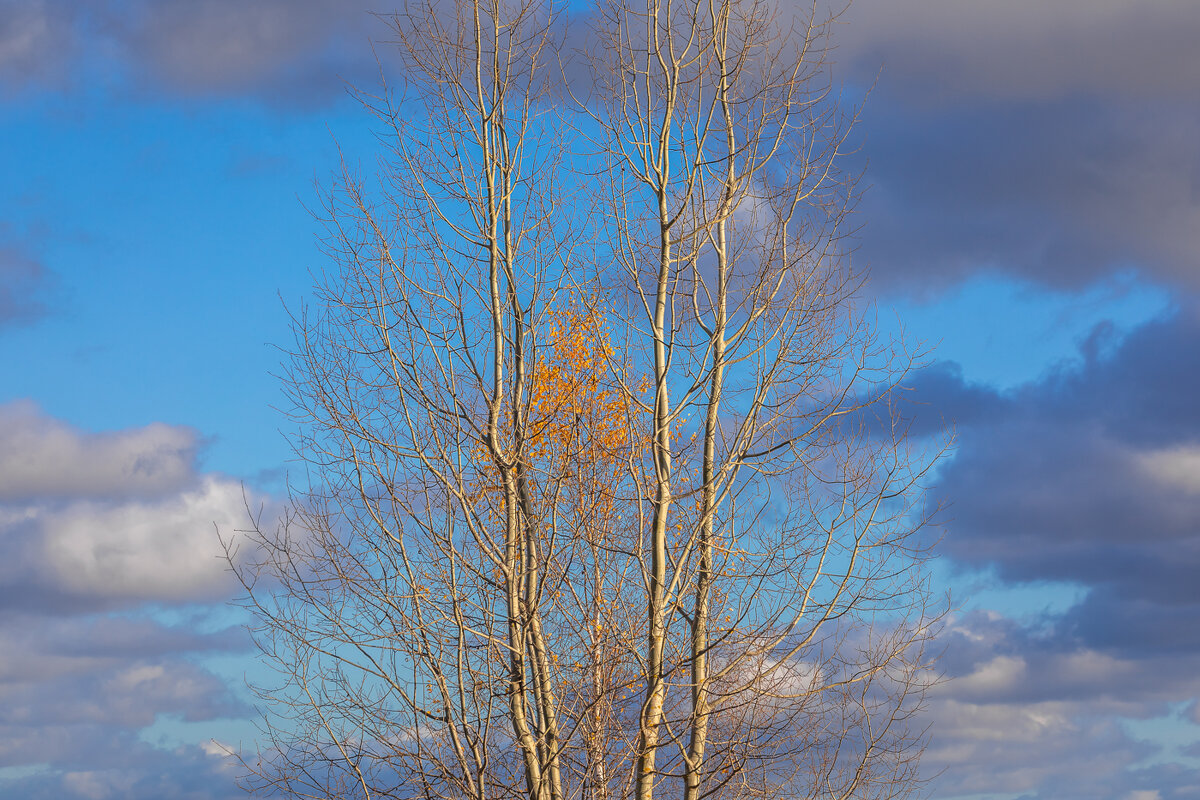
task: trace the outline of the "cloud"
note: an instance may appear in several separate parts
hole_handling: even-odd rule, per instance
[[[907,0],[902,4],[886,0],[855,0],[838,34],[839,58],[872,75],[883,63],[887,82],[901,84],[907,96],[945,98],[986,96],[999,98],[1048,99],[1081,92],[1116,97],[1195,95],[1200,91],[1200,54],[1193,44],[1200,36],[1200,18],[1191,0],[1056,0],[1013,0],[1003,3],[966,3],[955,0]]]
[[[922,763],[926,771],[943,771],[938,780],[938,796],[1017,793],[1035,791],[1062,773],[1081,776],[1087,783],[1071,796],[1101,800],[1115,796],[1107,792],[1087,793],[1151,753],[1152,749],[1131,739],[1114,720],[1075,714],[1080,709],[1064,703],[1044,703],[1017,707],[964,703],[951,700],[935,700],[931,715],[935,735]]]
[[[987,385],[967,382],[963,376],[961,366],[953,362],[937,362],[915,374],[905,383],[897,398],[900,404],[897,411],[912,422],[909,435],[916,437],[938,434],[954,425],[970,425],[1005,412],[1010,401]]]
[[[250,4],[241,0],[157,0],[132,4],[130,13],[113,21],[110,28],[118,33],[128,59],[145,81],[177,91],[232,93],[263,91],[272,95],[332,95],[342,88],[341,80],[367,76],[373,62],[367,40],[368,32],[381,32],[372,26],[368,6],[336,0],[259,0]]]
[[[942,548],[957,564],[976,569],[993,569],[1001,580],[1015,583],[1066,582],[1085,588],[1085,598],[1054,622],[1058,634],[1118,658],[1161,653],[1200,655],[1200,633],[1190,621],[1200,616],[1200,496],[1192,467],[1200,453],[1200,413],[1189,399],[1200,387],[1200,366],[1195,342],[1200,341],[1200,327],[1193,313],[1183,312],[1170,319],[1153,322],[1134,332],[1107,358],[1085,358],[1007,394],[988,397],[983,387],[954,384],[952,372],[938,371],[913,391],[931,405],[917,413],[932,416],[943,395],[949,409],[966,409],[959,418],[957,455],[943,468],[937,491],[953,501],[951,523]]]
[[[46,415],[30,402],[0,405],[0,765],[35,771],[20,778],[0,778],[3,796],[87,798],[217,798],[237,794],[225,760],[198,747],[157,748],[139,739],[140,732],[164,717],[199,725],[244,717],[251,711],[223,678],[202,665],[205,657],[245,652],[251,645],[243,630],[227,626],[222,603],[236,593],[213,524],[235,529],[245,517],[243,489],[237,481],[198,471],[199,436],[192,429],[156,423],[140,428],[100,433],[82,430]],[[167,612],[189,621],[174,627],[160,621]],[[189,604],[216,601],[215,609]]]
[[[948,552],[961,563],[997,569],[1001,578],[1012,581],[1070,581],[1103,590],[1087,603],[1100,605],[1104,596],[1120,599],[1122,614],[1105,607],[1107,630],[1115,632],[1144,602],[1170,616],[1179,605],[1200,613],[1200,595],[1193,576],[1200,573],[1200,497],[1191,468],[1200,453],[1200,411],[1191,399],[1200,388],[1200,321],[1192,309],[1136,329],[1109,357],[1086,357],[1008,395],[991,398],[992,414],[960,421],[960,450],[943,474],[939,489],[954,500],[954,524],[945,544]],[[939,387],[954,404],[970,388],[944,381]],[[1200,645],[1200,639],[1178,630],[1172,638]],[[1141,638],[1146,645],[1157,626],[1145,624]],[[1079,618],[1080,632],[1092,629],[1084,618]]]
[[[80,10],[76,5],[58,0],[0,0],[0,86],[6,86],[11,90],[34,84],[53,84],[61,82],[66,76],[70,62],[78,56],[79,43],[76,25]]]
[[[161,497],[185,487],[194,480],[199,442],[196,432],[187,428],[156,423],[140,428],[115,432],[95,433],[80,430],[44,414],[29,400],[0,405],[0,502],[58,499],[141,498]]]
[[[929,717],[933,738],[922,765],[928,774],[940,773],[935,796],[1020,793],[1030,800],[1124,800],[1141,792],[1161,791],[1164,797],[1196,797],[1200,770],[1160,758],[1160,745],[1134,737],[1121,718],[1152,719],[1168,716],[1172,702],[1200,689],[1200,657],[1118,658],[1064,637],[1040,623],[1022,624],[993,612],[972,612],[951,623],[942,638],[946,653],[941,662],[951,678],[931,692]]]
[[[229,534],[246,522],[246,497],[240,482],[217,475],[202,475],[197,472],[198,435],[190,429],[157,423],[136,429],[102,433],[83,431],[48,417],[26,400],[0,407],[0,605],[63,611],[98,606],[109,608],[149,601],[176,603],[229,597],[234,587],[214,525]]]
[[[948,625],[940,640],[946,649],[940,665],[953,678],[942,693],[963,704],[1024,706],[1050,703],[1073,704],[1094,714],[1114,714],[1137,718],[1155,717],[1169,712],[1171,703],[1200,689],[1200,650],[1189,654],[1136,649],[1116,652],[1067,634],[1057,615],[1044,615],[1017,621],[993,611],[979,610],[967,613]],[[1155,680],[1144,680],[1148,674],[1155,674]]]
[[[872,264],[877,283],[886,290],[927,291],[984,270],[1009,272],[1050,286],[1077,288],[1116,271],[1136,268],[1160,281],[1194,290],[1200,283],[1200,111],[1200,48],[1200,17],[1192,0],[1077,0],[970,3],[953,0],[857,0],[835,32],[839,70],[860,85],[876,85],[862,113],[869,190],[860,209],[865,220],[861,256]]]
[[[43,295],[52,278],[49,271],[36,259],[20,248],[0,245],[0,327],[28,322],[44,316],[48,312]]]
[[[228,532],[238,528],[246,516],[244,496],[240,483],[209,477],[197,488],[164,501],[149,503],[132,502],[115,505],[76,503],[62,510],[39,513],[30,523],[43,543],[40,553],[51,581],[66,594],[104,601],[154,600],[172,602],[228,597],[233,586],[215,528]]]
[[[102,748],[102,760],[115,766],[41,771],[26,777],[0,782],[0,788],[7,796],[33,800],[178,800],[244,800],[246,793],[237,786],[222,754],[209,752],[202,746],[184,746],[169,750],[157,749],[128,736],[120,736],[109,742],[94,742]]]
[[[35,683],[10,684],[0,688],[4,706],[0,716],[0,729],[7,728],[14,734],[21,728],[22,735],[0,736],[0,762],[7,765],[65,761],[75,757],[70,748],[62,750],[47,746],[43,733],[64,733],[63,726],[97,726],[136,730],[151,725],[158,714],[177,714],[187,721],[202,721],[242,714],[249,710],[233,698],[227,686],[215,675],[178,658],[150,662],[125,661],[108,669],[72,675],[69,680],[50,680],[39,677]]]
[[[228,597],[233,587],[214,525],[231,534],[246,519],[246,496],[240,483],[222,476],[197,472],[198,436],[192,429],[156,423],[137,429],[100,433],[87,432],[50,417],[26,400],[0,407],[0,608],[42,612],[89,611],[147,602],[182,603]]]
[[[1031,800],[1090,798],[1124,800],[1157,792],[1164,798],[1200,797],[1200,771],[1163,750],[1161,743],[1139,739],[1121,720],[1173,719],[1180,704],[1200,696],[1200,587],[1195,580],[1200,571],[1200,409],[1193,400],[1200,387],[1200,314],[1194,303],[1180,296],[1180,308],[1119,338],[1103,325],[1081,343],[1078,357],[1060,364],[1035,380],[1005,392],[965,380],[955,365],[942,364],[916,375],[908,395],[917,435],[938,433],[944,417],[957,423],[958,451],[940,470],[936,492],[952,502],[942,551],[961,569],[992,574],[1001,586],[1073,586],[1079,599],[1063,611],[1045,611],[1017,621],[993,612],[971,612],[947,627],[941,665],[951,679],[932,694],[930,720],[935,737],[925,768],[947,771],[936,783],[938,795],[1020,793]]]
[[[382,32],[368,13],[370,5],[333,0],[138,0],[120,3],[96,3],[85,0],[0,0],[0,83],[12,90],[34,87],[67,87],[123,74],[137,87],[186,95],[256,95],[274,102],[322,103],[341,93],[344,79],[372,79],[374,62],[367,36]]]
[[[1115,103],[1109,99],[1083,96],[1051,101],[1000,102],[980,97],[961,105],[927,108],[912,105],[884,91],[872,97],[865,111],[864,129],[870,161],[867,177],[870,184],[861,209],[868,222],[863,234],[862,257],[872,265],[875,280],[885,287],[927,290],[983,270],[1004,271],[1050,286],[1079,288],[1116,271],[1137,268],[1168,284],[1196,288],[1200,281],[1200,149],[1200,116],[1195,103]]]
[[[166,626],[141,616],[115,617],[86,614],[74,617],[47,617],[35,614],[9,612],[0,615],[0,745],[0,767],[41,765],[61,777],[80,772],[118,770],[145,778],[153,773],[151,765],[138,761],[139,753],[149,761],[161,761],[165,754],[152,752],[137,740],[138,731],[165,714],[196,723],[246,715],[250,711],[221,678],[191,660],[196,656],[244,651],[249,644],[243,630],[227,627],[208,634]],[[24,796],[0,779],[0,793],[9,796]],[[185,776],[179,776],[180,788],[187,785]]]

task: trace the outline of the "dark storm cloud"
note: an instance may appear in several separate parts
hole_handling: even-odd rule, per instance
[[[1004,3],[967,3],[956,0],[854,0],[838,33],[838,59],[872,75],[884,64],[887,85],[895,85],[910,99],[938,100],[985,95],[996,98],[1052,98],[1083,92],[1116,98],[1194,96],[1200,93],[1200,53],[1194,45],[1200,34],[1200,10],[1192,0],[1056,0],[1010,0]]]
[[[979,270],[1000,270],[1058,287],[1081,287],[1108,273],[1134,267],[1171,284],[1200,287],[1200,113],[1196,104],[1117,104],[1086,97],[1057,101],[986,102],[980,98],[951,107],[908,106],[883,93],[873,96],[864,115],[871,189],[867,191],[862,210],[869,222],[863,234],[863,257],[871,263],[876,280],[887,286],[907,285],[913,291],[951,283]]]
[[[913,383],[918,430],[937,428],[921,421],[940,412],[958,419],[958,450],[941,474],[937,491],[953,501],[944,551],[962,566],[993,569],[1002,580],[1021,583],[1068,582],[1087,588],[1086,598],[1054,622],[1056,634],[1111,654],[1200,653],[1200,636],[1186,620],[1200,618],[1200,433],[1200,410],[1194,400],[1200,389],[1200,321],[1193,307],[1140,327],[1105,354],[1088,345],[1080,359],[1047,373],[1042,379],[1003,394],[965,383],[952,368],[942,367],[917,376]]]
[[[1136,268],[1158,280],[1191,288],[1200,286],[1200,52],[1200,7],[1189,0],[1091,2],[1087,0],[1057,2],[969,3],[929,0],[900,3],[861,0],[852,5],[835,54],[843,70],[862,82],[879,81],[866,104],[860,133],[866,137],[868,191],[862,209],[866,221],[862,252],[882,287],[917,292],[952,283],[980,270],[1006,271],[1057,287],[1080,287],[1116,270]]]

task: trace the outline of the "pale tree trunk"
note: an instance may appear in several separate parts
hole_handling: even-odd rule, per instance
[[[322,277],[314,307],[299,314],[289,378],[306,478],[281,529],[255,531],[255,558],[238,563],[264,655],[286,679],[263,697],[280,709],[262,755],[244,758],[257,787],[296,797],[422,796],[423,800],[771,800],[902,797],[913,788],[924,733],[910,722],[930,681],[924,648],[939,620],[922,570],[928,547],[921,481],[931,462],[908,451],[892,399],[914,356],[877,339],[853,300],[860,282],[843,243],[855,182],[838,169],[848,121],[830,100],[821,21],[751,0],[615,0],[585,20],[595,37],[589,93],[573,105],[556,85],[563,32],[550,7],[530,1],[429,0],[392,17],[409,94],[363,98],[390,134],[374,191],[347,166],[326,207],[333,272]],[[573,175],[581,197],[561,196],[562,175]],[[585,215],[585,191],[601,212]]]

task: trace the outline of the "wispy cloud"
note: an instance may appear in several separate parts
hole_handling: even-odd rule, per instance
[[[11,245],[0,245],[0,327],[28,323],[41,317],[48,313],[45,295],[52,282],[52,275],[41,262],[24,248]]]
[[[79,56],[81,47],[78,28],[82,8],[81,4],[51,0],[3,0],[0,4],[0,87],[6,87],[11,91],[34,85],[57,85],[67,78],[72,64]]]

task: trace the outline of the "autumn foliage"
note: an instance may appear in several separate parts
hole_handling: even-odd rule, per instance
[[[321,274],[315,305],[299,314],[287,378],[306,479],[280,528],[252,531],[257,561],[237,562],[263,654],[283,679],[266,689],[268,745],[246,761],[252,787],[287,796],[485,800],[816,800],[903,797],[911,787],[923,736],[909,721],[926,686],[924,645],[938,616],[925,606],[922,464],[904,448],[903,425],[862,425],[881,416],[906,358],[880,345],[852,300],[859,283],[842,240],[856,193],[837,164],[846,136],[822,86],[824,22],[776,20],[774,6],[749,0],[606,2],[590,18],[589,95],[561,117],[566,12],[538,0],[493,3],[413,0],[387,21],[405,67],[405,96],[362,95],[387,133],[376,187],[345,163],[327,198],[329,271]]]

